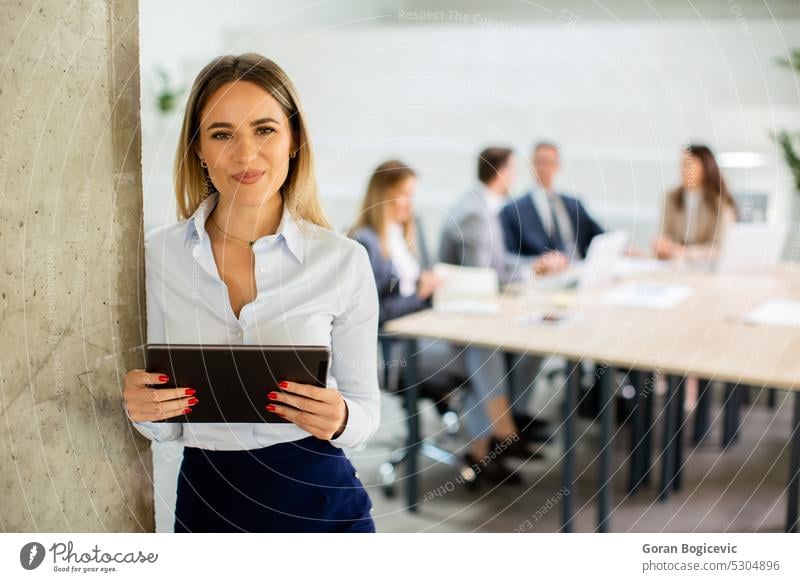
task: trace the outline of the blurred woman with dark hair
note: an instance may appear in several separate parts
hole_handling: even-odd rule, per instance
[[[737,214],[735,203],[726,185],[712,151],[705,145],[689,145],[683,153],[681,186],[667,193],[665,202],[660,235],[653,243],[654,253],[660,259],[686,258],[699,261],[707,261],[714,258],[727,226],[736,220]]]

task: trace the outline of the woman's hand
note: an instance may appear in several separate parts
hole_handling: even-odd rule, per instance
[[[682,247],[676,244],[668,237],[660,236],[653,241],[653,249],[654,253],[658,259],[667,260],[675,258],[681,255]]]
[[[625,255],[629,257],[640,258],[646,258],[650,256],[648,252],[638,247],[631,245],[626,249]]]
[[[184,387],[155,389],[147,387],[149,385],[163,384],[169,381],[169,377],[163,374],[155,373],[149,373],[140,369],[129,370],[125,376],[123,396],[129,417],[135,422],[145,422],[156,421],[187,414],[193,410],[189,407],[198,402],[197,398],[193,397],[194,389]]]
[[[443,282],[430,270],[421,271],[418,283],[418,289],[417,294],[420,299],[427,300],[441,284]]]
[[[341,435],[346,426],[348,418],[348,410],[345,400],[338,390],[331,388],[321,388],[309,385],[290,382],[280,382],[279,385],[284,392],[269,392],[268,397],[270,404],[266,405],[266,409],[282,416],[313,435],[323,440],[330,440]]]

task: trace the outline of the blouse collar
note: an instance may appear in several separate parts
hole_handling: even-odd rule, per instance
[[[262,237],[256,240],[254,247],[259,246],[263,241],[278,240],[283,240],[289,250],[299,262],[303,263],[304,235],[299,226],[289,210],[288,205],[284,203],[281,220],[275,234]],[[184,243],[186,246],[192,241],[202,242],[207,235],[205,228],[205,224],[210,214],[218,202],[219,192],[214,192],[203,200],[192,215],[187,221]]]

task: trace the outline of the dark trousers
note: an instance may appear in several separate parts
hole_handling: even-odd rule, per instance
[[[375,526],[370,514],[372,504],[351,463],[340,449],[313,436],[293,442],[282,443],[260,449],[236,451],[218,451],[189,447],[185,447],[178,480],[174,532],[375,532]]]

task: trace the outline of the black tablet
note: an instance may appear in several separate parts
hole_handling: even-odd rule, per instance
[[[198,403],[192,406],[192,412],[156,422],[251,423],[284,423],[291,422],[266,409],[268,391],[281,392],[277,382],[284,380],[322,387],[326,386],[330,352],[326,346],[214,345],[166,344],[147,344],[145,350],[146,368],[147,372],[167,374],[170,382],[150,386],[157,389],[180,387],[195,388]]]

